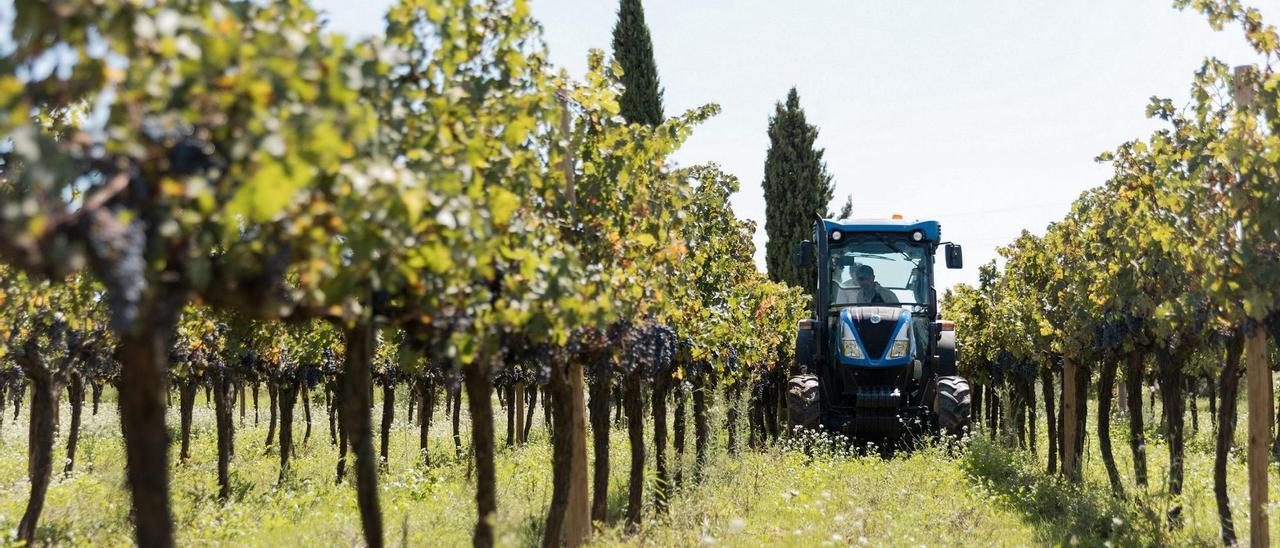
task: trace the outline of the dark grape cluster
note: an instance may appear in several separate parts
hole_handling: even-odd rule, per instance
[[[1271,336],[1272,340],[1280,341],[1280,311],[1276,311],[1267,317],[1264,323]]]
[[[20,368],[9,360],[5,360],[4,366],[0,366],[0,390],[3,390],[0,395],[8,395],[11,404],[16,408],[20,406],[26,395],[26,379],[24,374]]]
[[[620,361],[622,369],[626,372],[639,370],[645,378],[657,378],[670,372],[673,366],[676,352],[676,337],[674,331],[667,326],[651,322],[646,322],[626,331],[623,344],[624,351]]]
[[[321,352],[321,357],[318,363],[310,364],[305,368],[303,375],[303,380],[308,388],[313,388],[319,385],[328,377],[336,376],[342,365],[342,360],[332,348],[327,347]]]
[[[90,382],[96,385],[117,382],[121,364],[114,357],[114,346],[105,328],[98,326],[89,336],[89,343],[84,348],[85,355],[80,361],[81,374]]]
[[[192,137],[183,137],[169,148],[167,157],[169,174],[178,177],[188,176],[204,172],[214,167],[213,156],[214,148],[212,144]]]
[[[724,362],[726,372],[732,373],[740,371],[742,366],[740,362],[738,351],[733,346],[728,347]]]
[[[1000,350],[996,355],[994,360],[988,364],[988,372],[993,383],[1001,384],[1008,380],[1023,382],[1035,379],[1038,373],[1038,369],[1034,362],[1016,355],[1006,350]]]
[[[519,361],[525,364],[525,369],[528,380],[538,385],[546,385],[550,379],[550,368],[553,360],[557,354],[557,349],[548,344],[539,344],[526,347]]]
[[[547,379],[542,374],[546,369],[536,366],[546,361],[539,361],[539,355],[544,354],[540,345],[529,345],[525,338],[512,338],[518,341],[505,345],[502,352],[503,358],[500,362],[494,375],[494,382],[496,386],[504,387],[520,383],[529,385],[545,383]],[[439,381],[442,377],[435,368],[423,368],[419,375]]]
[[[1105,320],[1094,323],[1093,336],[1094,346],[1102,353],[1104,358],[1109,359],[1117,358],[1124,353],[1125,345],[1135,343],[1135,338],[1141,336],[1144,328],[1144,319],[1140,316],[1127,311],[1123,312],[1110,312],[1104,314]]]
[[[400,382],[404,376],[397,362],[394,358],[390,358],[379,356],[375,356],[372,371],[372,378],[375,384],[379,386],[393,386]]]

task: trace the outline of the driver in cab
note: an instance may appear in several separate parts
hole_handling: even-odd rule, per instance
[[[852,304],[887,304],[892,305],[900,303],[899,299],[889,290],[885,288],[875,281],[875,274],[872,267],[862,263],[855,268],[855,279],[857,283],[857,288],[851,301]]]

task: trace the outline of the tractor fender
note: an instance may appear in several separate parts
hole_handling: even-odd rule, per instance
[[[817,346],[815,324],[814,320],[805,318],[799,321],[797,327],[797,332],[795,344],[795,357],[800,371],[807,372],[816,372],[817,367],[816,360]]]
[[[941,377],[946,376],[955,376],[957,372],[956,349],[956,338],[954,330],[941,330],[937,346],[937,358],[935,370],[936,375]]]

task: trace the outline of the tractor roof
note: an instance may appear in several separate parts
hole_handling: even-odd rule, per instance
[[[827,232],[838,229],[844,232],[899,232],[908,233],[918,229],[924,232],[926,240],[935,241],[940,241],[940,224],[936,221],[909,221],[902,219],[848,219],[840,220],[824,219],[823,223]]]

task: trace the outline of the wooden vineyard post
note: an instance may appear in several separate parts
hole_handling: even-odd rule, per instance
[[[522,444],[526,442],[524,438],[525,416],[525,387],[523,382],[517,382],[514,389],[513,403],[515,407],[515,436],[517,444]]]
[[[586,415],[584,395],[584,369],[580,360],[574,359],[569,365],[569,375],[572,411],[570,424],[571,432],[571,477],[567,513],[565,517],[565,544],[571,548],[583,545],[590,541],[591,533],[591,525],[589,511],[587,454],[586,441]]]
[[[564,528],[564,543],[571,548],[588,543],[591,535],[591,525],[589,511],[587,455],[586,444],[586,414],[584,390],[584,368],[580,359],[570,358],[568,366],[568,375],[570,406],[570,481]],[[566,185],[566,198],[571,206],[576,200],[576,196],[570,115],[568,101],[562,96],[561,134],[569,146],[561,166],[564,173]]]
[[[1248,431],[1247,454],[1250,508],[1250,545],[1254,547],[1266,547],[1270,545],[1267,513],[1269,449],[1271,444],[1271,423],[1273,410],[1271,373],[1267,360],[1267,341],[1265,327],[1258,324],[1247,337],[1246,344],[1246,369],[1248,414],[1247,421]],[[1254,69],[1251,65],[1235,66],[1233,77],[1233,95],[1237,108],[1248,111],[1253,107],[1254,91],[1248,82]],[[1249,221],[1247,217],[1241,220],[1240,228]],[[1257,211],[1256,202],[1252,210]]]
[[[1062,401],[1063,415],[1062,458],[1062,474],[1069,479],[1076,479],[1076,467],[1080,465],[1076,460],[1077,451],[1076,451],[1079,408],[1077,400],[1077,394],[1076,371],[1079,366],[1074,360],[1066,359],[1063,363],[1063,373],[1062,377],[1063,391]]]
[[[1116,382],[1116,391],[1117,403],[1116,407],[1117,413],[1121,416],[1127,415],[1128,405],[1128,393],[1125,379],[1122,379]]]
[[[1271,442],[1272,390],[1271,372],[1267,360],[1267,341],[1264,329],[1259,326],[1249,335],[1246,343],[1248,424],[1248,446],[1247,450],[1248,464],[1250,511],[1250,545],[1254,547],[1269,547],[1268,516],[1267,512],[1269,451]]]

